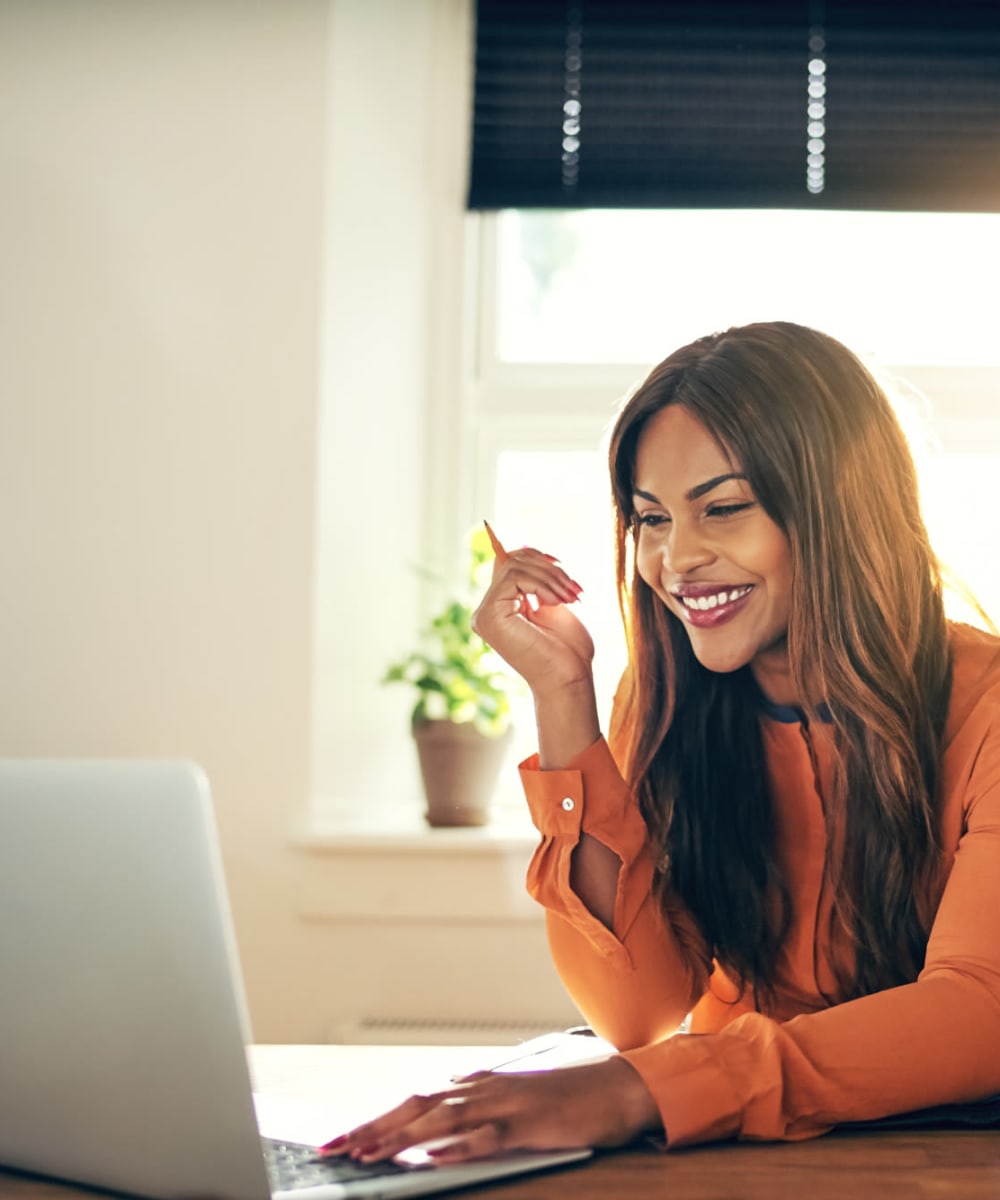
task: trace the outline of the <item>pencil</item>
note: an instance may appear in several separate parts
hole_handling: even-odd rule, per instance
[[[484,525],[497,562],[502,563],[507,559],[508,555],[501,543],[487,521],[484,520]]]

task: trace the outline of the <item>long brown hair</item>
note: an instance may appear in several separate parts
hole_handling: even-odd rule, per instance
[[[940,572],[921,517],[914,464],[899,424],[885,393],[855,355],[826,334],[777,321],[734,328],[679,349],[656,368],[625,404],[614,427],[609,455],[617,523],[617,576],[631,660],[616,722],[628,774],[659,854],[655,890],[664,907],[678,894],[693,912],[718,961],[764,1000],[771,993],[789,916],[787,893],[775,852],[756,686],[747,666],[725,676],[701,667],[680,624],[637,574],[635,564],[634,470],[638,443],[649,418],[667,405],[680,404],[703,424],[745,473],[757,499],[788,540],[793,578],[787,639],[791,674],[807,722],[828,721],[836,750],[832,794],[827,799],[828,863],[834,898],[832,934],[848,937],[853,967],[834,963],[841,999],[913,980],[923,962],[930,919],[928,894],[940,860],[936,805],[940,744],[950,689],[950,667]]]

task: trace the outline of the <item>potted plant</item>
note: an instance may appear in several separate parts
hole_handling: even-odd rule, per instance
[[[447,601],[422,630],[419,648],[389,666],[381,682],[410,684],[418,696],[410,718],[424,786],[427,822],[434,827],[483,825],[489,820],[489,806],[511,737],[509,683],[499,659],[472,629],[471,623],[476,601],[485,584],[485,570],[494,556],[486,532],[481,528],[470,535],[467,579],[463,594]]]

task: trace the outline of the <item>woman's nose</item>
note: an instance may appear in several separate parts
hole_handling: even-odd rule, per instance
[[[715,552],[696,525],[675,521],[663,546],[663,568],[673,575],[684,575],[715,560]]]

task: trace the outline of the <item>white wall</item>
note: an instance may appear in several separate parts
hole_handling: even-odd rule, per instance
[[[425,416],[438,402],[443,334],[431,319],[438,301],[453,305],[456,252],[446,230],[460,228],[461,163],[436,140],[443,35],[450,53],[468,27],[465,0],[0,0],[0,755],[187,755],[203,763],[212,781],[256,1033],[261,1040],[319,1040],[354,1011],[464,1012],[484,1001],[512,1015],[569,1011],[548,964],[536,914],[450,923],[446,900],[408,906],[422,879],[478,870],[463,854],[425,857],[414,876],[394,877],[396,923],[380,916],[379,854],[337,875],[337,856],[292,847],[289,835],[321,793],[362,805],[391,787],[406,792],[413,777],[399,716],[406,705],[376,686],[388,652],[409,638],[416,606],[413,581],[399,563],[421,541]],[[521,894],[521,850],[495,859],[502,889]],[[361,959],[347,971],[336,962],[343,952]],[[372,903],[355,903],[367,879]]]
[[[386,753],[386,738],[406,728],[407,697],[378,686],[386,664],[412,641],[419,579],[410,566],[422,559],[427,448],[427,401],[440,265],[432,262],[432,239],[439,212],[460,223],[465,112],[434,114],[435,67],[463,76],[465,64],[446,62],[453,39],[461,53],[462,0],[381,1],[336,0],[331,9],[328,108],[324,147],[325,191],[324,287],[320,347],[322,404],[318,446],[315,606],[317,649],[313,699],[312,792],[316,805],[346,812],[388,796],[409,797],[418,790],[410,753]],[[443,142],[452,153],[447,170],[439,170],[436,148]]]

